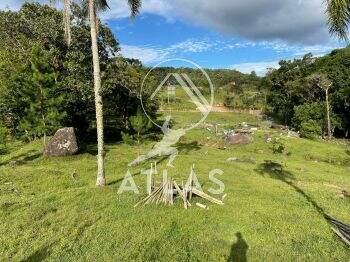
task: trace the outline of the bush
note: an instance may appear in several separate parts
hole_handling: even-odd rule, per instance
[[[285,148],[284,140],[282,138],[278,138],[274,137],[271,142],[272,144],[272,150],[274,154],[282,154],[284,152]]]
[[[313,139],[322,136],[323,132],[322,133],[322,128],[318,122],[314,120],[310,120],[301,123],[300,132],[301,136],[306,138]]]
[[[326,106],[324,102],[314,102],[312,103],[306,103],[302,105],[294,107],[295,113],[292,122],[293,127],[300,131],[303,136],[302,129],[303,129],[305,137],[309,135],[313,136],[321,136],[327,133],[327,121]],[[333,131],[335,127],[339,127],[340,122],[338,117],[331,113],[330,115],[331,119],[331,124]],[[321,130],[319,133],[319,129]]]
[[[135,137],[139,146],[140,142],[141,144],[141,139],[144,134],[149,130],[151,129],[153,125],[152,123],[143,112],[139,109],[138,108],[137,115],[133,116],[130,117],[130,123],[133,129],[136,133],[135,132]]]
[[[126,144],[131,145],[135,144],[134,139],[133,141],[133,136],[127,133],[121,132],[123,142]]]
[[[8,136],[8,131],[6,127],[0,125],[0,154],[2,154],[6,152],[6,147]]]

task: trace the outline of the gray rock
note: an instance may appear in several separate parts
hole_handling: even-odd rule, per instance
[[[272,140],[272,135],[268,133],[264,134],[264,139],[266,143],[270,143]]]
[[[300,138],[300,134],[297,132],[293,131],[289,130],[291,131],[288,131],[288,137],[295,138]]]
[[[277,123],[272,123],[271,128],[274,129],[284,130],[288,130],[288,126],[276,124]]]
[[[240,145],[248,144],[252,142],[252,138],[247,134],[238,133],[236,134],[229,134],[226,139],[226,141],[228,144],[235,145],[237,144]]]
[[[79,150],[79,148],[77,140],[74,129],[73,127],[64,127],[66,128],[59,129],[51,139],[44,149],[44,155],[49,157],[53,157],[68,156],[76,154]]]
[[[235,157],[231,157],[229,158],[225,161],[230,162],[245,163],[256,164],[256,161],[252,159],[239,159]]]

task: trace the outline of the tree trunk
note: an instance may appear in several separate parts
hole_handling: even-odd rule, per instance
[[[97,135],[98,151],[97,160],[98,168],[96,186],[106,186],[105,171],[104,160],[105,156],[104,147],[104,138],[103,115],[103,103],[101,93],[101,84],[100,67],[98,45],[98,39],[96,27],[95,0],[89,0],[89,9],[90,21],[91,33],[92,51],[93,59],[94,81],[95,104],[96,110],[96,119]]]
[[[329,99],[328,93],[328,89],[326,89],[326,101],[327,117],[327,124],[328,138],[331,139],[332,137],[331,127],[330,114]]]
[[[70,46],[71,42],[71,27],[70,23],[71,17],[70,11],[71,13],[71,0],[64,0],[63,15],[64,28],[65,38],[67,42],[67,45]]]

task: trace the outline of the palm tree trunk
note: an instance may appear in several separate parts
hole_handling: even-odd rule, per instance
[[[71,16],[71,0],[64,0],[63,5],[64,3],[63,12],[63,16],[64,28],[65,38],[67,42],[68,46],[70,46],[71,40],[71,28],[70,24]]]
[[[104,139],[103,116],[103,103],[101,93],[101,84],[100,67],[98,45],[98,39],[96,27],[95,1],[96,0],[89,0],[89,9],[91,32],[92,51],[93,59],[94,81],[95,102],[96,112],[97,139],[98,145],[98,153],[97,157],[98,161],[98,169],[96,185],[99,186],[105,186],[106,184],[105,174],[104,159],[105,155],[104,148]]]
[[[330,111],[329,102],[328,87],[326,90],[326,102],[327,118],[327,124],[328,138],[331,139],[332,137],[331,126],[330,115]]]

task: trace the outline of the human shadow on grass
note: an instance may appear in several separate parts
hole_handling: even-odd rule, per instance
[[[237,240],[236,241],[234,244],[232,244],[229,257],[228,256],[227,262],[245,262],[248,260],[247,259],[246,255],[249,248],[248,244],[247,243],[244,239],[240,231],[235,234]]]
[[[9,159],[9,160],[2,162],[0,162],[0,166],[9,165],[7,164],[12,164],[16,166],[19,165],[23,165],[29,162],[33,161],[38,158],[42,155],[42,153],[36,150],[31,150],[27,152],[16,156]]]
[[[292,188],[303,197],[304,197],[306,201],[312,205],[318,213],[324,217],[326,220],[326,214],[323,208],[318,205],[314,200],[299,187],[296,184],[294,175],[290,172],[284,169],[282,165],[279,163],[268,160],[265,160],[265,162],[258,165],[258,168],[254,171],[257,171],[260,175],[264,175],[266,174],[270,176],[271,178],[279,180],[283,182]]]

